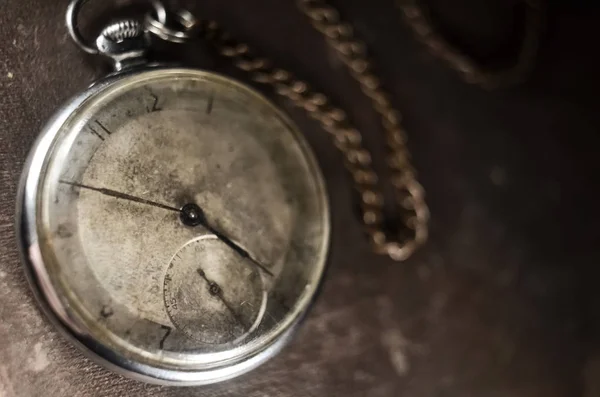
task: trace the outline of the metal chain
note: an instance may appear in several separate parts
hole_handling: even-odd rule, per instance
[[[374,110],[380,115],[382,124],[386,132],[386,142],[389,149],[387,160],[391,173],[391,184],[394,189],[394,197],[403,214],[403,224],[410,235],[405,238],[399,233],[385,233],[383,216],[384,197],[378,186],[379,179],[372,166],[372,155],[363,145],[361,133],[352,126],[345,111],[333,105],[325,95],[310,88],[307,83],[294,77],[289,71],[273,67],[267,58],[255,56],[246,44],[236,42],[213,21],[204,21],[202,30],[207,41],[215,46],[220,54],[232,60],[236,67],[249,73],[253,81],[271,86],[277,94],[290,100],[296,106],[305,110],[309,116],[319,122],[324,129],[332,135],[335,145],[344,154],[346,167],[351,174],[360,197],[363,225],[375,252],[388,255],[395,260],[405,260],[421,245],[427,240],[429,211],[424,198],[424,190],[417,180],[406,144],[406,135],[400,123],[400,115],[391,105],[389,96],[384,90],[378,77],[374,74],[371,61],[367,58],[365,44],[355,37],[352,26],[341,20],[339,13],[321,0],[297,0],[298,8],[309,18],[313,26],[324,35],[327,42],[335,51],[359,84],[362,91],[372,102]]]
[[[421,0],[397,0],[397,5],[401,8],[405,20],[421,42],[425,44],[433,55],[441,59],[452,69],[456,70],[466,82],[479,85],[486,89],[490,89],[517,84],[523,81],[532,70],[537,53],[542,25],[543,13],[542,0],[522,0],[525,10],[525,29],[519,53],[513,66],[500,70],[487,70],[461,51],[450,44],[438,33],[420,5]]]

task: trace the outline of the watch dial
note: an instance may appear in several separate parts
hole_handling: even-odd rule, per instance
[[[207,73],[182,69],[150,71],[127,77],[107,86],[84,102],[59,130],[42,176],[39,225],[42,255],[53,285],[62,303],[93,338],[122,355],[155,365],[182,368],[207,365],[251,355],[271,344],[291,326],[307,308],[323,272],[329,236],[327,204],[321,176],[309,149],[287,118],[263,98],[251,90],[228,79]]]

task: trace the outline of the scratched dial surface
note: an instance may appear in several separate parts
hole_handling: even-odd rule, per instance
[[[151,361],[205,363],[251,352],[281,336],[307,306],[323,273],[329,233],[327,205],[321,177],[309,149],[287,118],[258,94],[226,78],[202,72],[181,69],[166,71],[151,71],[99,92],[72,115],[60,132],[44,176],[41,210],[45,235],[41,247],[60,299],[88,326],[95,338],[121,353]]]

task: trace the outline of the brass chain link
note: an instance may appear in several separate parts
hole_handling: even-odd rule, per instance
[[[213,21],[204,21],[202,30],[206,40],[214,45],[222,56],[232,59],[236,67],[249,73],[253,81],[271,86],[277,94],[290,100],[296,106],[304,109],[309,116],[319,122],[322,127],[332,135],[335,146],[344,154],[346,167],[351,174],[360,197],[362,221],[375,253],[385,254],[397,261],[405,260],[427,240],[429,211],[424,198],[424,190],[417,180],[406,144],[406,134],[400,123],[400,115],[391,105],[389,95],[382,87],[379,79],[373,72],[373,65],[367,57],[365,44],[355,37],[352,26],[341,20],[338,11],[321,0],[297,0],[298,7],[310,20],[313,26],[322,33],[328,43],[347,67],[353,78],[357,80],[363,93],[371,100],[375,111],[380,115],[382,124],[386,132],[386,141],[389,151],[387,162],[391,171],[391,178],[395,199],[403,213],[403,224],[410,235],[404,238],[398,233],[385,233],[383,216],[384,197],[377,185],[381,182],[373,168],[371,153],[363,146],[361,133],[351,124],[345,111],[334,105],[325,95],[310,88],[307,83],[294,77],[289,71],[273,67],[269,59],[254,55],[246,44],[236,42]]]
[[[397,4],[402,11],[407,24],[414,32],[419,40],[428,47],[430,53],[444,61],[450,68],[456,70],[466,83],[476,84],[486,89],[492,89],[517,84],[523,81],[532,70],[537,53],[542,26],[543,16],[543,5],[542,0],[521,0],[525,10],[524,32],[518,54],[513,65],[505,69],[497,70],[486,69],[471,58],[453,46],[438,33],[423,8],[420,0],[397,0]]]

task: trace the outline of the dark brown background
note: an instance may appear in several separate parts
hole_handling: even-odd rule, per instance
[[[490,93],[464,83],[416,42],[390,0],[334,2],[369,45],[408,129],[414,156],[432,211],[431,242],[408,263],[398,264],[371,254],[360,233],[348,178],[326,134],[294,113],[315,149],[328,180],[333,207],[334,237],[331,264],[322,295],[295,340],[280,355],[249,375],[216,386],[181,389],[152,386],[124,379],[95,366],[56,334],[38,310],[25,281],[17,255],[13,225],[15,192],[23,161],[43,122],[67,99],[103,73],[100,60],[84,56],[69,40],[63,24],[64,1],[2,0],[0,14],[0,396],[338,396],[478,396],[547,397],[600,396],[600,361],[598,269],[598,164],[599,88],[597,47],[599,11],[590,1],[549,1],[543,44],[533,76],[525,85]],[[381,153],[375,118],[334,57],[289,0],[208,0],[194,3],[199,15],[215,18],[246,40],[327,92],[350,111],[376,153]],[[442,22],[472,49],[491,58],[512,29],[510,2],[470,0],[428,1]]]

